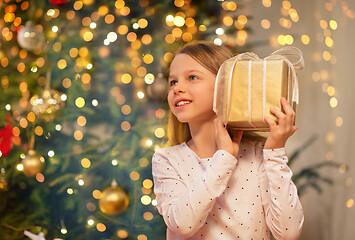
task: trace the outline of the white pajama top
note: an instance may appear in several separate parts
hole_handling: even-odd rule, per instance
[[[158,211],[162,215],[167,226],[167,240],[174,240],[182,239],[227,240],[237,239],[246,240],[269,240],[271,232],[276,240],[290,240],[297,239],[300,235],[304,219],[302,207],[297,194],[297,189],[291,179],[293,173],[287,165],[288,159],[284,148],[268,150],[264,149],[262,144],[255,141],[241,142],[237,157],[223,150],[216,151],[213,157],[200,159],[185,143],[176,146],[160,149],[155,152],[152,162],[152,170]]]

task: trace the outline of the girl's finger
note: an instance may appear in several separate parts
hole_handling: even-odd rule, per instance
[[[280,100],[280,102],[282,106],[282,108],[286,115],[288,114],[290,115],[294,114],[294,112],[289,102],[283,97]]]
[[[277,125],[275,121],[269,117],[267,116],[266,115],[264,119],[265,121],[268,125],[269,125],[270,129],[271,130],[275,128],[276,126],[277,128]]]
[[[278,123],[280,127],[286,127],[287,123],[287,119],[285,114],[279,110],[274,108],[270,108],[270,113],[274,115],[274,116],[278,118]]]
[[[287,120],[287,124],[290,126],[293,126],[295,117],[295,113],[293,109],[287,100],[286,100],[283,96],[280,100],[282,107],[282,108],[286,115]]]

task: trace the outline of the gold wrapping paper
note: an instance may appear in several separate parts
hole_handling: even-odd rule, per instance
[[[228,95],[224,93],[223,116],[223,121],[228,123],[228,127],[235,129],[247,130],[268,131],[270,126],[264,121],[264,115],[268,116],[277,121],[276,117],[270,113],[270,107],[281,110],[280,98],[283,97],[288,98],[288,67],[284,60],[266,60],[266,69],[264,72],[264,60],[242,60],[236,62],[232,76],[229,114],[227,114],[228,110],[227,107]],[[228,82],[226,80],[224,88],[228,90]],[[263,77],[266,72],[266,78]]]
[[[294,109],[299,102],[299,93],[297,73],[296,70],[301,70],[304,66],[304,62],[302,53],[297,47],[287,46],[273,52],[266,58],[262,59],[252,52],[247,52],[239,54],[225,61],[221,66],[216,77],[213,105],[213,109],[217,116],[222,118],[226,128],[230,128],[243,130],[264,131],[269,131],[269,126],[264,120],[264,116],[268,116],[277,121],[276,117],[269,112],[271,107],[281,110],[280,98],[285,97]]]

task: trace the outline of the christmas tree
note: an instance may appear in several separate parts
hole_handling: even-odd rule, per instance
[[[142,0],[138,1],[50,0],[0,0],[0,25],[0,152],[0,225],[1,239],[24,239],[24,231],[50,239],[56,238],[71,239],[165,239],[165,226],[161,217],[157,212],[151,173],[151,157],[155,149],[164,144],[167,107],[165,100],[168,91],[166,73],[174,51],[184,44],[194,40],[206,40],[219,45],[223,43],[236,52],[244,47],[247,36],[245,27],[248,17],[239,13],[239,6],[233,1],[198,1],[184,0],[166,1]]]

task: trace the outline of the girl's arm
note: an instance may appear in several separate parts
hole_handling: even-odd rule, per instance
[[[266,218],[267,224],[275,239],[290,240],[298,239],[300,235],[304,220],[303,210],[297,193],[297,189],[291,179],[292,177],[292,172],[287,164],[288,160],[284,148],[277,149],[263,149],[263,160],[264,164],[261,165],[261,176],[260,180],[262,202]]]
[[[288,160],[284,147],[288,139],[298,128],[294,125],[295,113],[290,105],[284,97],[280,99],[283,112],[276,109],[270,109],[270,112],[278,118],[277,122],[270,118],[265,116],[265,120],[270,127],[270,133],[265,143],[263,154],[263,162],[261,172],[262,198],[267,224],[274,237],[277,239],[290,240],[297,239],[300,235],[303,224],[304,218],[302,207],[297,193],[297,189],[292,180],[292,172],[287,164]]]
[[[153,155],[152,166],[154,185],[154,189],[157,199],[157,207],[159,212],[163,217],[166,224],[169,229],[186,238],[195,234],[205,223],[206,219],[213,207],[217,198],[222,194],[226,187],[230,177],[237,165],[237,161],[234,156],[223,150],[218,150],[211,160],[211,165],[205,170],[200,178],[190,187],[184,183],[177,170],[173,167],[168,158],[169,154],[162,149],[158,151]]]

